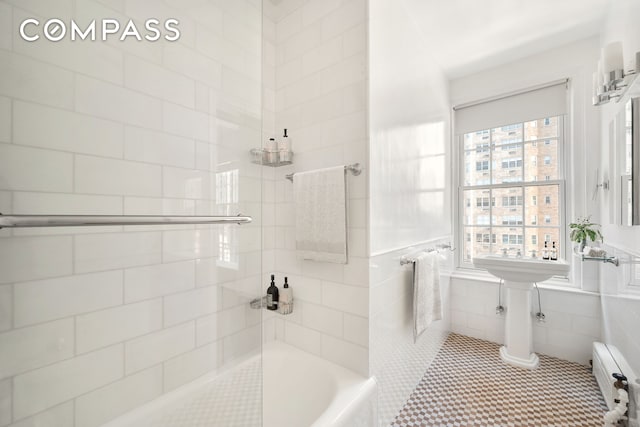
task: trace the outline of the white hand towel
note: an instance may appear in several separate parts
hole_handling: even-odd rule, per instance
[[[414,343],[433,321],[442,319],[443,313],[442,314],[441,294],[439,276],[439,255],[436,251],[428,253],[423,253],[417,256],[414,265],[414,275],[413,279],[414,283],[413,304],[414,326]]]
[[[295,204],[296,248],[298,258],[326,262],[347,264],[347,250],[346,179],[344,166],[319,170],[299,173],[295,173],[293,195]]]

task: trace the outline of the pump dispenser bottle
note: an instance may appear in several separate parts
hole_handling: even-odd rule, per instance
[[[278,306],[279,298],[279,291],[275,284],[275,277],[272,273],[271,277],[271,281],[270,285],[267,290],[267,310],[277,310]]]
[[[547,243],[549,242],[545,241],[544,246],[542,253],[542,259],[545,260],[549,260],[549,251]]]
[[[287,277],[285,277],[283,287],[280,292],[279,299],[279,312],[282,314],[290,314],[293,309],[293,299],[292,290],[289,286]]]
[[[556,242],[552,242],[552,248],[550,254],[550,260],[558,261],[558,252],[556,246]]]
[[[283,135],[277,144],[278,148],[280,162],[288,163],[292,161],[292,153],[291,140],[287,133],[286,127],[283,132]]]

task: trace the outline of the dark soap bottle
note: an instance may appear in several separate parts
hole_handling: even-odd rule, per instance
[[[279,291],[275,283],[275,277],[272,273],[271,278],[271,283],[267,290],[267,310],[277,310],[278,306],[279,296]]]

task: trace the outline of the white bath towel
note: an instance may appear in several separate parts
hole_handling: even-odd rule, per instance
[[[440,284],[439,275],[439,255],[436,251],[428,253],[422,253],[416,257],[414,264],[414,275],[413,280],[414,284],[413,303],[414,327],[414,342],[433,321],[442,319],[443,314],[442,309]]]
[[[344,166],[330,168],[300,173],[295,173],[293,195],[295,204],[296,248],[298,258],[317,261],[347,264],[347,224],[346,179]]]

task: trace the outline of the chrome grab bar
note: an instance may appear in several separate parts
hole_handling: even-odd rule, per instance
[[[249,216],[244,216],[240,214],[236,216],[158,216],[136,215],[2,215],[0,212],[0,229],[5,228],[57,227],[78,226],[143,225],[162,225],[185,224],[241,224],[250,223],[253,219]]]

